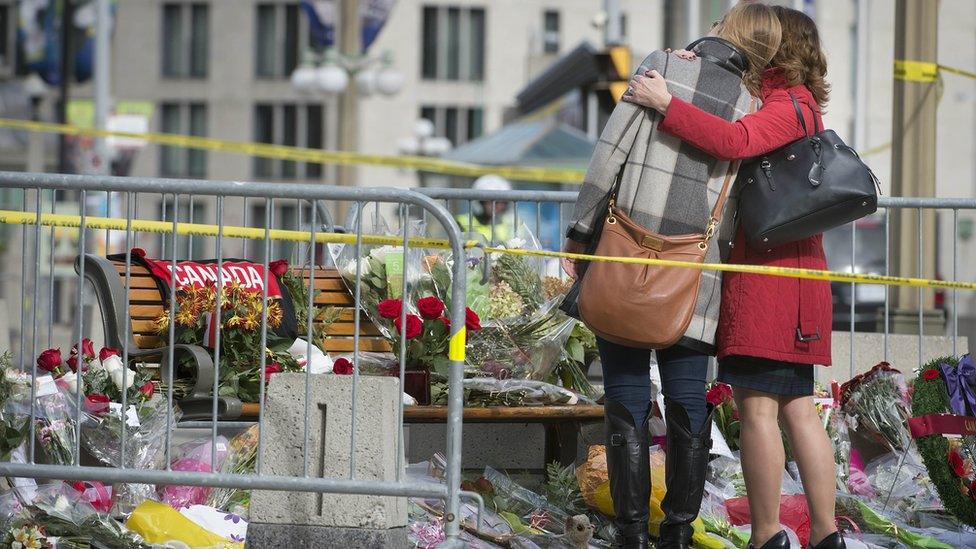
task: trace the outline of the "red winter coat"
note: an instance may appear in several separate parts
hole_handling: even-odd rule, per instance
[[[739,273],[725,273],[717,338],[718,357],[742,355],[796,363],[829,365],[831,360],[832,299],[829,282]],[[743,159],[762,155],[805,136],[788,94],[793,93],[802,107],[808,132],[813,133],[813,110],[821,128],[820,109],[811,93],[804,85],[788,87],[779,69],[769,69],[763,76],[762,107],[757,111],[731,123],[676,98],[672,100],[660,128],[721,159]],[[821,235],[784,245],[767,252],[758,252],[749,248],[740,229],[735,236],[735,244],[728,259],[728,263],[821,269],[827,268]],[[820,334],[818,341],[800,342],[797,330],[806,337]]]

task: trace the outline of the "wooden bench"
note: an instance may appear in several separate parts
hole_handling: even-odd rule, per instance
[[[130,360],[159,366],[159,378],[168,379],[170,366],[168,348],[155,331],[155,321],[165,310],[161,294],[148,270],[138,265],[130,265],[129,309],[125,312],[125,265],[123,261],[112,261],[97,255],[85,254],[85,278],[92,283],[102,314],[105,341],[104,345],[121,349],[127,337]],[[538,423],[544,425],[546,464],[555,460],[567,466],[575,461],[580,423],[603,421],[603,406],[570,406],[494,407],[469,407],[464,409],[464,421],[470,423]],[[316,296],[315,305],[339,308],[339,319],[328,327],[324,351],[330,354],[352,353],[354,349],[355,319],[354,300],[335,269],[315,268],[314,287],[322,292]],[[179,344],[173,346],[176,362],[188,355],[195,370],[195,381],[187,396],[179,402],[185,420],[212,418],[212,391],[214,379],[214,370],[211,351],[200,346]],[[359,343],[361,352],[392,352],[391,345],[363,312],[360,317]],[[257,419],[260,408],[259,403],[243,403],[235,398],[221,397],[218,401],[218,417],[222,420]],[[447,413],[446,406],[411,406],[404,409],[404,423],[446,423]],[[308,286],[309,269],[295,269]]]

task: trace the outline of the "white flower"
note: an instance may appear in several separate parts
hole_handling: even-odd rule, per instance
[[[351,260],[347,262],[345,268],[343,269],[345,274],[349,277],[355,277],[357,273],[357,262],[360,266],[361,272],[362,275],[366,275],[369,271],[369,264],[367,258],[362,258],[358,260]]]
[[[125,391],[132,387],[134,383],[135,372],[131,371],[126,368],[121,368],[117,369],[109,370],[109,374],[114,384],[118,387],[120,391]],[[125,382],[125,386],[123,388],[123,381]],[[124,376],[126,379],[122,380]]]
[[[72,505],[70,501],[63,495],[59,495],[56,499],[54,505],[54,510],[63,514],[68,515],[72,510]]]
[[[370,251],[369,256],[374,259],[375,259],[381,263],[385,263],[386,256],[389,252],[397,250],[397,248],[390,246],[381,246]]]
[[[30,375],[26,372],[21,370],[10,368],[4,370],[4,375],[7,381],[13,384],[29,386],[30,384]]]
[[[121,358],[117,355],[113,355],[100,364],[101,369],[105,369],[110,373],[114,371],[120,371],[125,368]]]
[[[104,365],[102,364],[100,360],[96,357],[96,358],[92,359],[90,363],[89,364],[89,369],[94,370],[100,370],[105,369]]]
[[[68,389],[71,393],[75,393],[78,391],[78,387],[79,379],[83,386],[83,378],[81,378],[74,372],[68,372],[58,379],[67,385]],[[84,391],[83,387],[81,390]]]

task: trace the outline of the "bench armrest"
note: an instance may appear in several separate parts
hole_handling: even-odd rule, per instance
[[[183,355],[189,355],[195,372],[193,386],[187,398],[208,398],[212,392],[215,374],[212,357],[208,351],[202,347],[196,345],[182,344],[175,344],[173,351],[175,360]],[[168,379],[173,367],[169,362],[169,346],[153,349],[138,349],[129,351],[129,358],[160,357],[160,377],[163,381]]]

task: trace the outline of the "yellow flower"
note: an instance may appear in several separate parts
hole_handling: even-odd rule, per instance
[[[156,328],[157,332],[161,334],[167,332],[169,328],[170,321],[168,311],[155,320]]]
[[[229,318],[226,322],[226,328],[234,328],[242,326],[245,320],[240,316],[234,315]]]
[[[195,323],[199,316],[196,312],[189,308],[181,309],[176,313],[175,318],[177,325],[187,327],[192,327]]]
[[[260,326],[260,320],[250,315],[244,318],[243,327],[247,330],[257,330]]]
[[[283,312],[281,307],[278,302],[270,302],[268,309],[268,322],[269,326],[276,328],[280,326],[283,318]]]

